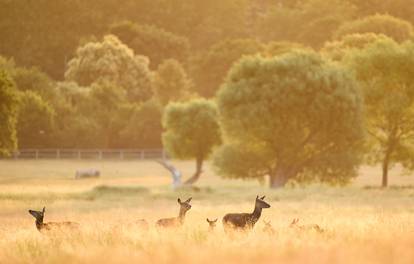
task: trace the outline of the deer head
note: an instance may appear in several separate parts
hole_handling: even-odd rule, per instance
[[[210,228],[214,228],[216,225],[218,219],[217,218],[214,220],[209,220],[208,218],[206,219],[210,227]]]
[[[43,223],[43,220],[45,211],[45,207],[43,207],[42,211],[29,210],[29,213],[35,218],[37,222],[42,223]]]
[[[262,208],[270,208],[270,205],[264,201],[265,197],[266,196],[263,196],[259,198],[259,197],[257,194],[255,205],[257,206],[255,207]]]

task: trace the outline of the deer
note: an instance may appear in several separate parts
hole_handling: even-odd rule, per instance
[[[191,209],[190,201],[193,199],[191,197],[184,202],[183,203],[179,197],[177,200],[180,206],[179,214],[178,217],[176,217],[160,219],[155,223],[159,227],[167,227],[165,228],[172,227],[181,227],[184,223],[186,212]]]
[[[222,222],[225,230],[234,229],[252,229],[257,221],[258,221],[264,208],[270,208],[270,205],[264,201],[265,196],[261,197],[257,196],[255,201],[255,205],[254,209],[252,213],[234,213],[226,214],[223,218]]]
[[[270,235],[275,235],[276,233],[275,229],[272,227],[274,226],[272,226],[270,221],[263,221],[265,225],[263,228],[263,232],[264,232]]]
[[[43,222],[45,211],[45,207],[43,207],[42,211],[31,210],[27,211],[36,219],[35,223],[36,227],[39,232],[48,231],[58,230],[67,229],[75,229],[79,228],[79,224],[75,222],[51,222],[45,223]]]
[[[217,221],[218,219],[216,218],[215,220],[211,220],[208,218],[206,218],[207,223],[208,221],[209,227],[209,231],[212,232],[213,232],[216,226]]]
[[[315,224],[304,225],[300,225],[298,224],[299,220],[299,218],[294,218],[290,224],[289,227],[297,230],[304,231],[315,231],[319,233],[323,233],[325,231],[319,225]]]

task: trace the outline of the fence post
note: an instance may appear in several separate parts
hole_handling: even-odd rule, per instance
[[[120,150],[120,159],[123,160],[124,158],[124,154],[123,150]]]
[[[56,152],[56,159],[60,159],[60,149],[57,149]]]
[[[140,159],[143,160],[145,156],[144,151],[145,150],[141,150],[140,153]]]
[[[39,153],[39,152],[36,148],[35,153],[35,158],[37,161]]]

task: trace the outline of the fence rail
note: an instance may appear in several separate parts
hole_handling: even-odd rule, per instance
[[[168,157],[168,156],[164,149],[23,149],[13,152],[10,158],[13,159],[96,159],[101,160],[101,159],[124,160],[134,160],[157,159],[164,159]]]

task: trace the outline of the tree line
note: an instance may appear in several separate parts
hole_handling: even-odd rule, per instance
[[[387,1],[327,1],[317,0],[295,1],[256,1],[252,0],[200,1],[123,0],[85,1],[29,1],[18,0],[0,2],[0,32],[6,37],[0,45],[0,117],[1,121],[0,151],[3,156],[18,148],[145,148],[165,146],[175,158],[196,159],[196,170],[192,182],[200,177],[204,160],[211,159],[218,173],[226,177],[259,179],[270,178],[271,187],[283,186],[289,182],[321,181],[336,184],[346,183],[355,176],[360,163],[380,163],[382,167],[382,186],[388,186],[388,169],[398,163],[408,170],[413,169],[413,121],[414,35],[411,0]]]

